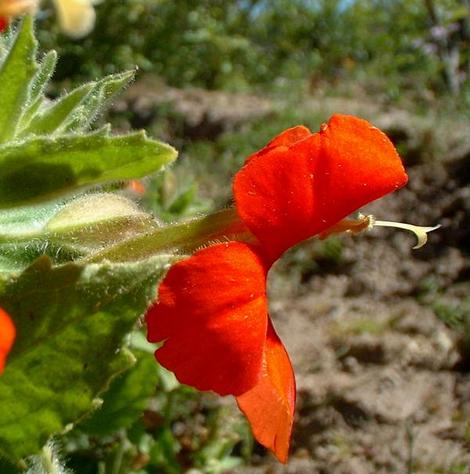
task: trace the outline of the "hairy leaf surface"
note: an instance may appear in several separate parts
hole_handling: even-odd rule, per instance
[[[148,138],[142,132],[129,135],[112,137],[96,134],[79,136],[75,135],[67,135],[56,138],[38,137],[24,142],[7,144],[0,148],[0,208],[12,207],[49,199],[76,191],[87,186],[113,181],[140,178],[157,171],[174,160],[177,152],[170,146]]]
[[[164,272],[167,259],[163,256],[131,264],[116,264],[106,263],[83,266],[72,264],[52,268],[47,257],[40,258],[19,276],[0,280],[0,304],[12,317],[17,328],[17,339],[0,383],[0,455],[17,462],[24,457],[39,451],[50,436],[59,433],[88,413],[94,407],[94,400],[107,385],[111,377],[133,364],[128,352],[120,349],[124,338],[155,294],[155,284]]]

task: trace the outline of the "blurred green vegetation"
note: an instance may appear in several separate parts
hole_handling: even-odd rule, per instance
[[[210,89],[245,89],[258,85],[281,86],[294,80],[306,81],[312,91],[325,82],[335,86],[340,82],[359,81],[369,91],[385,90],[394,99],[407,90],[427,91],[433,95],[447,92],[461,94],[469,100],[470,42],[469,0],[203,0],[196,2],[185,0],[105,0],[97,6],[97,24],[91,35],[80,41],[73,41],[60,35],[51,12],[44,9],[39,25],[39,36],[43,49],[58,48],[61,58],[55,80],[93,78],[138,66],[141,70],[158,74],[173,86],[195,85]]]

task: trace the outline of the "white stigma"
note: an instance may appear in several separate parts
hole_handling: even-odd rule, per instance
[[[433,231],[441,227],[441,225],[437,225],[432,227],[419,226],[405,223],[389,221],[385,221],[377,220],[372,216],[368,216],[369,220],[370,220],[369,229],[375,226],[388,227],[392,227],[401,229],[409,231],[415,234],[417,238],[417,243],[412,249],[418,249],[422,247],[426,244],[428,237],[428,233]]]

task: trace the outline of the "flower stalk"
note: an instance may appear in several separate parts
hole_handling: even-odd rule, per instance
[[[202,215],[186,221],[158,228],[152,231],[125,240],[83,259],[88,263],[101,261],[106,259],[116,262],[131,260],[139,260],[158,253],[171,253],[188,254],[211,243],[230,240],[239,240],[253,243],[255,238],[239,218],[234,208],[229,208],[207,215]]]

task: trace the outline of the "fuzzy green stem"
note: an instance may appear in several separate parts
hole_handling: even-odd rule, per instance
[[[107,259],[115,262],[142,259],[150,255],[163,252],[187,254],[200,247],[214,241],[233,240],[242,240],[248,242],[254,242],[255,238],[241,221],[234,208],[229,208],[214,213],[164,227],[125,240],[83,259],[86,263],[97,262]]]

